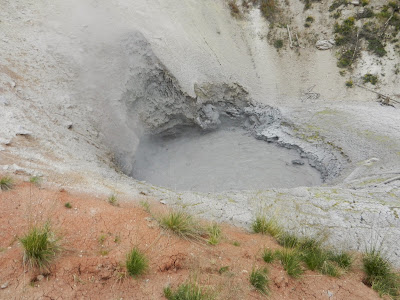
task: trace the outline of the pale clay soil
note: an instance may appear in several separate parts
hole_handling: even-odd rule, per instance
[[[113,206],[106,202],[107,196],[95,198],[91,195],[71,193],[67,190],[36,186],[26,182],[18,184],[13,190],[0,192],[1,209],[0,216],[0,265],[1,271],[0,284],[8,283],[7,288],[0,290],[0,299],[163,299],[163,288],[169,284],[174,288],[191,278],[196,278],[200,284],[214,292],[218,299],[265,299],[265,297],[253,289],[249,282],[249,275],[253,267],[268,267],[269,271],[271,293],[268,299],[379,299],[378,294],[361,282],[363,277],[358,261],[350,272],[337,279],[307,271],[298,279],[293,279],[288,276],[278,262],[268,265],[261,259],[261,251],[266,247],[273,249],[280,247],[271,237],[248,233],[241,229],[222,224],[223,240],[219,245],[212,246],[202,242],[194,242],[180,238],[160,228],[153,216],[157,217],[166,212],[167,208],[145,195],[130,201],[120,201],[119,206]],[[38,282],[37,277],[41,272],[24,267],[22,260],[23,253],[19,238],[26,232],[32,224],[39,224],[49,220],[53,228],[62,239],[63,250],[52,263],[48,273],[42,272],[45,277]],[[149,270],[143,275],[135,279],[130,277],[122,278],[126,271],[123,265],[126,254],[135,245],[145,252],[150,262]],[[139,201],[148,201],[151,205],[152,215],[146,212]],[[229,266],[229,271],[221,275],[218,271],[223,266]],[[64,206],[67,201],[72,204],[71,210]],[[233,245],[234,241],[240,242],[240,246]]]

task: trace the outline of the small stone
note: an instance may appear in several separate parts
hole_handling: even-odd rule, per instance
[[[165,205],[166,203],[167,205],[167,201],[165,200],[161,200],[160,203]]]
[[[69,121],[65,123],[65,127],[68,129],[72,129],[73,125],[73,123]]]
[[[4,289],[8,287],[9,283],[7,282],[6,282],[1,285],[1,289]]]
[[[316,48],[319,50],[326,50],[330,49],[335,45],[335,41],[331,39],[332,40],[320,40],[316,42]]]
[[[43,275],[38,275],[36,279],[38,280],[36,281],[41,281],[45,278],[44,277]]]
[[[295,159],[297,160],[292,160],[292,164],[297,165],[304,165],[304,161],[303,161],[299,159]]]
[[[328,290],[327,293],[330,299],[334,294],[332,293],[334,292],[332,292]]]
[[[3,106],[8,106],[9,105],[9,101],[3,96],[0,96],[0,104],[5,105]]]

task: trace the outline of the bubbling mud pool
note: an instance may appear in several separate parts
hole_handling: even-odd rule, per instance
[[[142,138],[135,155],[135,160],[131,176],[136,179],[146,181],[152,184],[182,191],[217,192],[239,190],[256,190],[270,188],[290,188],[300,186],[310,186],[319,185],[323,182],[319,171],[309,165],[307,159],[302,159],[296,150],[280,147],[275,144],[256,139],[243,129],[239,127],[229,127],[213,131],[206,132],[193,128],[187,128],[181,129],[167,135],[160,135],[146,136]]]

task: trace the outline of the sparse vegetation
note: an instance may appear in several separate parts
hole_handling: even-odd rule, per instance
[[[42,270],[46,270],[51,262],[60,251],[61,249],[60,244],[60,240],[54,233],[51,229],[49,224],[47,223],[42,226],[35,226],[24,236],[20,240],[21,243],[24,249],[24,257],[23,259],[24,263],[31,267],[36,267]]]
[[[213,223],[212,225],[207,228],[208,234],[209,234],[208,243],[212,245],[214,245],[218,244],[221,238],[221,234],[222,232],[220,227],[217,223]]]
[[[255,268],[254,267],[250,275],[250,282],[256,290],[263,294],[268,294],[269,288],[268,286],[269,282],[268,273],[266,268],[261,269]]]
[[[367,6],[369,4],[369,0],[361,0],[361,5],[363,6]]]
[[[252,225],[252,228],[255,233],[267,234],[267,233],[274,237],[281,233],[281,229],[275,220],[271,219],[269,220],[264,216],[260,215],[256,217],[256,218]]]
[[[71,203],[70,202],[66,202],[64,205],[66,208],[71,209],[72,207]]]
[[[133,277],[136,277],[143,274],[148,268],[148,261],[145,255],[136,247],[134,247],[128,254],[126,260],[126,266],[128,274]]]
[[[277,4],[276,4],[275,0],[260,0],[260,10],[262,14],[269,22],[274,23],[275,21],[278,10]]]
[[[280,49],[283,47],[283,41],[282,39],[278,39],[274,41],[274,47],[279,50]]]
[[[241,244],[237,241],[234,241],[232,244],[237,247],[241,246],[239,245]]]
[[[380,296],[386,295],[397,298],[400,294],[400,275],[394,272],[388,260],[383,257],[380,251],[373,250],[368,252],[364,255],[363,262],[363,268],[366,275],[365,283],[370,286],[380,294]]]
[[[109,196],[107,200],[107,202],[113,206],[118,206],[118,200],[116,195],[114,194],[113,194]]]
[[[41,181],[41,177],[37,176],[34,176],[30,177],[29,181],[30,183],[35,185],[38,186],[40,185]]]
[[[224,266],[222,267],[218,270],[219,274],[222,274],[228,271],[229,270],[229,266]]]
[[[239,7],[236,2],[237,1],[231,1],[228,3],[229,9],[230,7],[231,15],[235,17],[241,16],[240,15],[240,11]]]
[[[266,249],[268,248],[264,249],[262,256],[263,260],[267,263],[270,263],[274,261],[275,257],[275,252],[270,249]]]
[[[274,220],[268,220],[262,216],[258,216],[253,224],[253,230],[263,233],[270,233],[284,249],[273,252],[268,249],[264,249],[262,256],[265,262],[269,263],[278,258],[290,276],[297,277],[303,273],[302,264],[303,262],[308,269],[318,271],[324,274],[337,277],[342,273],[349,269],[352,263],[352,257],[347,253],[341,252],[335,253],[322,247],[322,239],[318,239],[310,237],[299,238],[298,236],[284,231]]]
[[[12,178],[7,176],[5,176],[0,179],[0,189],[4,191],[6,191],[12,189],[14,185],[14,182]]]
[[[182,284],[176,289],[178,290],[174,291],[169,286],[165,288],[164,289],[164,296],[169,300],[211,300],[215,298],[209,293],[205,291],[197,284],[193,282],[189,282],[187,283]]]
[[[140,204],[147,213],[150,213],[151,212],[150,203],[147,201],[141,201]]]
[[[349,0],[335,0],[329,8],[329,11],[333,11],[343,5],[346,6],[347,6],[349,2],[347,1]]]
[[[362,77],[364,83],[372,83],[370,84],[375,85],[378,81],[378,77],[375,75],[368,73],[366,74]]]
[[[347,87],[352,88],[353,86],[353,82],[350,78],[350,80],[346,81],[346,83],[345,83]]]
[[[179,236],[184,238],[193,239],[199,239],[204,232],[204,231],[193,218],[193,217],[185,212],[181,211],[172,211],[161,218],[160,223],[163,228],[170,230]]]
[[[296,278],[300,276],[303,272],[302,268],[301,267],[301,258],[300,254],[297,250],[291,249],[282,249],[275,252],[276,257],[278,257],[289,276]]]

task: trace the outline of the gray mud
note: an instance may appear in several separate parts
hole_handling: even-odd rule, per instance
[[[245,130],[239,127],[229,127],[213,131],[203,132],[194,128],[186,128],[173,135],[163,136],[150,136],[142,138],[136,153],[136,157],[131,176],[137,179],[147,181],[153,184],[179,190],[184,190],[206,192],[215,192],[241,190],[257,190],[275,187],[282,188],[289,188],[301,186],[314,186],[322,183],[321,174],[314,168],[309,165],[307,159],[302,159],[296,150],[280,147],[275,144],[256,139]]]

